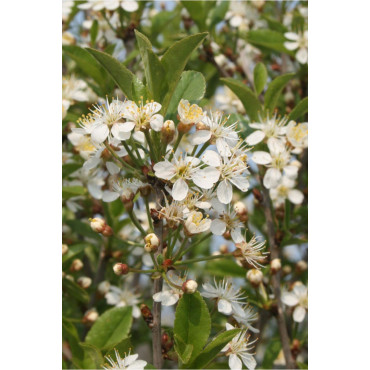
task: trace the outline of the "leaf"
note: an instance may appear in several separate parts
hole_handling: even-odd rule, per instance
[[[200,72],[192,71],[186,71],[181,74],[180,81],[176,87],[168,108],[167,113],[167,119],[175,119],[178,106],[181,99],[185,99],[194,102],[199,100],[203,98],[206,88],[206,82],[204,76]]]
[[[276,105],[279,97],[283,89],[286,85],[295,75],[295,73],[290,73],[278,77],[273,80],[269,85],[265,94],[265,108],[266,110],[270,110],[272,112]]]
[[[134,76],[132,72],[128,70],[125,66],[116,59],[110,55],[106,53],[95,50],[96,49],[86,48],[86,50],[92,55],[93,59],[100,63],[105,70],[109,73],[118,86],[127,97],[128,99],[132,99],[132,83]]]
[[[162,106],[162,115],[165,115],[175,89],[182,73],[190,56],[194,50],[198,47],[208,34],[207,32],[203,33],[200,33],[186,37],[183,39],[178,41],[171,46],[162,57],[161,62],[164,68],[168,86],[168,91],[163,101]]]
[[[304,363],[300,362],[297,362],[297,365],[299,369],[308,369],[308,365]]]
[[[245,277],[246,273],[245,269],[238,265],[233,261],[224,259],[223,261],[209,261],[205,266],[205,270],[215,275],[220,276]]]
[[[262,364],[262,368],[266,369],[270,369],[273,367],[273,363],[277,357],[282,347],[281,348],[281,343],[279,339],[277,338],[272,338],[265,350],[265,353]]]
[[[254,85],[257,95],[259,95],[263,90],[267,81],[268,74],[266,68],[263,63],[258,63],[254,69]]]
[[[86,369],[100,369],[104,362],[104,359],[99,349],[98,349],[94,346],[90,344],[84,343],[80,343],[80,346],[83,348],[84,352],[83,368]]]
[[[185,365],[188,361],[189,361],[194,348],[195,347],[191,344],[186,344],[180,337],[175,334],[174,336],[175,340],[175,349],[181,360]]]
[[[224,82],[238,97],[242,103],[245,108],[247,113],[251,120],[258,121],[258,114],[262,109],[261,105],[257,97],[253,92],[253,91],[240,81],[236,80],[232,78],[221,78],[220,80]]]
[[[78,366],[79,368],[82,361],[83,361],[84,353],[84,352],[79,343],[80,343],[80,339],[76,328],[73,323],[72,323],[67,319],[64,316],[62,319],[62,332],[63,338],[65,338],[68,342],[71,349],[73,361],[80,365]]]
[[[62,195],[63,199],[67,199],[72,197],[86,194],[86,189],[82,186],[63,186],[62,189]]]
[[[89,296],[87,292],[74,282],[66,278],[63,278],[62,281],[63,290],[65,290],[70,296],[79,301],[83,303],[87,303],[89,300]]]
[[[81,164],[75,163],[67,163],[62,166],[62,178],[64,179],[74,172],[81,168]]]
[[[151,96],[155,101],[160,102],[162,101],[162,96],[166,88],[166,82],[164,69],[157,55],[153,52],[151,43],[146,36],[139,32],[140,31],[135,30],[136,39],[138,43],[141,56],[144,64],[145,74],[147,85]]]
[[[76,233],[82,236],[83,236],[95,239],[101,241],[101,236],[95,232],[91,229],[90,225],[79,220],[78,220],[72,219],[74,220],[66,220],[66,224]]]
[[[308,97],[306,97],[299,102],[291,112],[288,117],[288,120],[293,120],[295,121],[302,116],[307,113],[308,109]]]
[[[80,243],[82,244],[77,244],[69,246],[68,252],[64,255],[62,257],[62,262],[63,264],[71,259],[76,257],[79,254],[83,252],[87,245],[88,244],[84,244]]]
[[[240,332],[240,329],[233,329],[231,330],[225,331],[220,334],[212,340],[198,356],[192,362],[188,367],[194,369],[203,369],[208,368],[208,364],[216,358],[216,357],[226,345],[228,343]]]
[[[130,338],[126,338],[124,339],[118,343],[113,345],[105,354],[107,356],[115,357],[115,348],[122,356],[122,354],[127,353],[132,349],[132,346]]]
[[[189,361],[198,355],[207,341],[211,328],[211,321],[209,312],[207,306],[199,292],[192,294],[185,294],[180,300],[177,307],[176,312],[174,326],[174,333],[178,339],[183,341],[185,345],[192,345],[193,349]],[[185,351],[189,351],[189,347],[185,347],[184,351],[180,356],[184,357]]]
[[[188,12],[201,31],[204,31],[206,28],[206,15],[204,12],[204,5],[205,1],[181,1],[181,3]]]
[[[98,34],[99,26],[98,21],[95,19],[93,22],[90,32],[90,38],[92,47],[93,46],[95,45],[96,38]]]
[[[253,45],[258,47],[259,46],[267,48],[275,51],[282,52],[291,55],[295,54],[291,51],[287,50],[284,46],[284,42],[287,41],[282,33],[275,31],[267,29],[260,29],[258,30],[252,30],[248,32],[247,37],[247,41]]]
[[[86,343],[91,344],[100,349],[109,349],[127,337],[132,323],[132,309],[129,305],[124,307],[116,307],[108,310],[98,318],[86,336]]]
[[[229,1],[221,1],[219,5],[211,9],[209,20],[209,27],[212,27],[225,19],[225,16],[229,8]]]
[[[106,86],[106,77],[100,65],[89,52],[85,49],[78,46],[72,45],[63,45],[63,49],[64,53],[74,60],[81,69],[85,73],[90,76],[103,88]]]

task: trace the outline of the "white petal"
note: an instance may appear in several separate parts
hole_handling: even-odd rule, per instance
[[[304,198],[304,196],[302,192],[296,189],[293,189],[288,192],[288,199],[294,204],[300,204],[303,202]]]
[[[120,172],[120,168],[114,163],[109,161],[110,162],[106,162],[106,166],[108,170],[108,172],[112,175],[118,174]]]
[[[241,233],[241,229],[240,228],[236,228],[232,230],[231,231],[231,236],[234,243],[240,243],[244,241],[245,241]]]
[[[101,143],[104,142],[107,137],[109,133],[109,129],[107,125],[103,124],[101,124],[94,128],[91,134],[91,137],[93,141],[97,143]]]
[[[95,168],[100,162],[100,157],[94,156],[89,159],[83,164],[83,168],[87,169],[88,170]]]
[[[306,314],[306,310],[301,306],[298,306],[294,309],[293,314],[293,320],[296,322],[302,322],[304,319]]]
[[[223,299],[220,299],[218,303],[218,311],[226,315],[230,315],[232,312],[232,308],[231,303]]]
[[[191,135],[190,134],[189,140],[192,145],[199,145],[204,143],[208,141],[211,137],[211,132],[208,130],[197,130],[196,132]]]
[[[206,150],[202,156],[201,158],[203,162],[209,165],[209,166],[218,167],[221,165],[221,158],[219,154],[212,150]]]
[[[138,3],[134,0],[124,0],[123,2],[122,0],[121,6],[125,11],[130,12],[135,12],[138,8],[139,7]]]
[[[284,42],[284,47],[289,50],[294,50],[298,48],[299,47],[299,43],[297,42]]]
[[[298,296],[303,296],[307,295],[307,288],[306,286],[302,284],[297,284],[297,282],[294,286],[293,290],[297,297]]]
[[[163,161],[155,164],[153,167],[156,176],[163,179],[168,180],[169,180],[175,175],[176,171],[176,170],[175,166],[171,163],[167,161]]]
[[[284,171],[287,177],[291,179],[295,179],[297,175],[298,171],[298,167],[294,165],[289,165],[284,167]]]
[[[217,196],[220,202],[224,204],[228,204],[231,202],[232,198],[232,187],[230,183],[226,179],[221,182],[220,183],[217,188]]]
[[[210,228],[211,232],[215,235],[222,235],[224,234],[226,230],[226,226],[225,222],[219,219],[216,219],[212,221]]]
[[[254,370],[257,364],[256,361],[252,355],[248,354],[247,355],[243,355],[242,358],[243,361],[248,370]]]
[[[181,178],[175,182],[173,187],[172,190],[172,195],[174,200],[178,200],[179,201],[183,200],[186,196],[188,192],[189,188],[185,180]]]
[[[106,190],[104,192],[103,190],[102,200],[105,202],[111,202],[115,200],[119,197],[119,194],[117,192],[113,192]]]
[[[236,328],[229,323],[226,323],[226,330],[229,331],[227,330],[232,330]]]
[[[188,156],[186,157],[185,158],[185,163],[187,164],[191,164],[193,166],[198,166],[200,163],[200,159],[196,157]]]
[[[233,16],[230,20],[230,25],[233,27],[238,27],[242,24],[243,20],[243,19],[240,15],[237,15]]]
[[[262,131],[256,131],[251,134],[247,136],[246,141],[247,144],[250,145],[254,145],[260,143],[265,137],[265,133]]]
[[[242,362],[236,354],[231,354],[229,357],[229,366],[231,370],[241,370],[242,368]]]
[[[161,131],[161,130],[163,126],[163,116],[159,114],[154,114],[150,120],[150,125],[153,130],[157,132]]]
[[[135,122],[123,122],[125,123],[120,123],[120,131],[127,132],[133,131],[132,130],[135,126]]]
[[[211,189],[216,182],[218,181],[220,174],[220,173],[216,168],[212,167],[207,167],[205,168],[197,171],[192,177],[193,182],[198,186],[204,189]]]
[[[246,192],[249,188],[249,183],[248,179],[245,176],[239,175],[230,179],[231,182],[239,189],[243,192]]]
[[[269,168],[266,172],[263,181],[264,186],[268,189],[276,187],[279,183],[280,180],[282,176],[281,172],[277,169],[273,168]]]
[[[306,48],[300,48],[296,54],[296,58],[300,64],[306,64],[308,60],[308,52]]]
[[[229,157],[231,156],[231,152],[229,146],[225,140],[226,139],[220,138],[219,137],[216,141],[216,145],[217,149],[219,152],[221,156],[225,157]]]
[[[261,151],[257,151],[253,153],[252,159],[255,163],[259,164],[264,165],[271,163],[272,157],[271,159],[271,155],[267,152]]]
[[[285,152],[285,148],[284,143],[280,140],[276,138],[269,138],[267,144],[270,152],[273,156],[278,154],[281,153]]]
[[[299,39],[299,35],[296,33],[292,32],[288,32],[284,34],[285,37],[290,40],[297,41]]]
[[[282,301],[285,305],[291,306],[295,306],[299,301],[296,295],[292,293],[288,292],[283,292],[281,297]]]

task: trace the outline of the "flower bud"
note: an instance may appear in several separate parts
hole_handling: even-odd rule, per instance
[[[100,294],[104,296],[109,291],[110,287],[110,283],[107,281],[103,281],[98,285],[97,289],[99,293]]]
[[[172,141],[175,135],[175,126],[173,121],[171,120],[166,120],[163,125],[162,129],[161,130],[161,139],[166,143],[168,143]]]
[[[81,270],[83,267],[84,266],[82,261],[79,259],[75,259],[74,261],[73,259],[70,269],[73,273],[74,272]]]
[[[127,264],[120,263],[116,263],[113,267],[113,270],[116,275],[124,275],[128,273],[129,272],[129,268]]]
[[[84,289],[85,289],[89,288],[92,282],[91,278],[83,276],[84,277],[79,277],[77,280],[78,285],[79,285]]]
[[[183,292],[187,294],[192,294],[196,292],[198,285],[196,281],[194,280],[189,279],[183,283],[182,288]]]
[[[271,268],[271,272],[274,274],[278,272],[281,268],[281,260],[278,258],[273,259],[270,263]]]
[[[67,244],[62,244],[62,255],[65,255],[68,251],[69,249]]]
[[[183,133],[184,134],[189,132],[192,127],[193,127],[194,123],[187,124],[182,122],[179,122],[178,126],[177,127],[179,133]]]
[[[226,244],[222,244],[219,249],[219,252],[222,254],[228,253],[229,252],[228,247]]]
[[[144,249],[148,252],[154,252],[157,250],[160,243],[159,239],[158,238],[155,233],[151,233],[144,237],[145,245]]]
[[[299,260],[301,261],[298,261],[296,265],[296,269],[297,273],[301,273],[307,270],[308,266],[306,262],[303,260]]]
[[[111,227],[107,225],[106,225],[104,229],[101,234],[104,236],[108,237],[112,235],[113,235],[113,231]]]
[[[235,211],[238,216],[239,219],[243,222],[247,222],[248,220],[248,212],[246,207],[244,203],[240,201],[239,201],[235,203],[234,208]]]
[[[93,231],[97,232],[98,233],[102,233],[106,225],[106,223],[104,219],[100,218],[92,218],[94,219],[90,219],[90,225]]]
[[[286,266],[283,266],[282,272],[284,276],[288,275],[292,272],[292,268],[288,265],[284,265]]]
[[[94,308],[85,312],[85,313],[82,320],[83,323],[93,323],[98,319],[99,315],[95,308]]]
[[[262,282],[263,278],[263,274],[260,270],[254,269],[252,269],[247,272],[246,277],[250,283],[256,287]]]

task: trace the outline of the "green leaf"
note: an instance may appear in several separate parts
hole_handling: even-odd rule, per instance
[[[89,300],[89,296],[87,292],[74,282],[66,278],[63,278],[62,281],[63,290],[65,290],[70,296],[79,301],[83,303],[87,303]]]
[[[308,369],[308,364],[303,363],[301,362],[297,362],[297,365],[299,369]]]
[[[166,89],[166,82],[164,69],[157,55],[153,52],[151,43],[146,36],[139,32],[140,31],[135,30],[136,39],[138,43],[141,56],[144,64],[145,74],[147,85],[152,98],[157,102],[162,102],[162,95]]]
[[[167,113],[167,119],[175,119],[178,106],[181,99],[185,99],[192,102],[196,102],[203,98],[206,88],[206,82],[204,76],[200,72],[192,71],[186,71],[181,74],[180,81],[176,87],[168,108]]]
[[[163,101],[162,106],[162,115],[165,115],[173,94],[183,71],[190,56],[194,50],[198,48],[198,47],[208,34],[207,32],[189,36],[183,39],[178,41],[171,46],[162,57],[161,62],[164,68],[167,81],[168,85],[168,91]]]
[[[133,346],[132,346],[130,338],[125,338],[125,339],[118,343],[113,345],[105,354],[107,356],[115,357],[115,349],[121,354],[128,353]]]
[[[75,163],[67,163],[62,166],[62,178],[64,179],[74,172],[81,168],[81,164]]]
[[[268,74],[266,68],[263,63],[258,63],[254,69],[254,85],[257,95],[259,95],[263,90],[267,81]]]
[[[284,42],[287,41],[282,33],[268,29],[261,29],[257,30],[252,30],[248,32],[247,37],[247,41],[253,45],[259,47],[259,46],[263,47],[279,52],[283,52],[290,55],[295,55],[292,51],[287,50],[284,46]]]
[[[132,309],[129,305],[125,307],[116,307],[108,310],[98,318],[86,336],[86,343],[91,344],[100,349],[109,349],[116,344],[122,341],[128,335],[132,322]]]
[[[205,266],[205,270],[213,274],[213,275],[222,276],[245,277],[246,273],[246,270],[241,267],[231,260],[223,259],[225,260],[213,261],[209,261]]]
[[[90,32],[90,38],[92,47],[93,46],[95,45],[96,38],[98,34],[99,26],[98,21],[95,19],[93,22]]]
[[[84,352],[80,345],[80,340],[76,327],[69,320],[64,317],[62,319],[62,332],[63,338],[65,338],[68,342],[71,349],[73,361],[77,363],[79,368],[80,367],[84,357]]]
[[[212,27],[225,19],[225,16],[229,8],[229,1],[221,1],[220,4],[212,9],[211,10],[209,18],[209,27]]]
[[[88,51],[78,46],[72,45],[64,45],[63,48],[64,53],[74,60],[84,73],[90,76],[103,88],[106,86],[106,76],[103,70],[100,65]]]
[[[74,219],[72,220],[66,220],[66,224],[76,233],[83,236],[95,239],[101,241],[101,236],[95,232],[91,229],[90,225],[79,220]]]
[[[208,364],[216,358],[216,357],[221,351],[225,346],[228,343],[239,333],[240,333],[240,329],[234,329],[223,332],[213,339],[196,358],[192,362],[188,367],[194,369],[204,369],[208,368]]]
[[[106,53],[95,50],[96,49],[87,48],[86,49],[91,55],[93,59],[100,63],[105,70],[109,73],[118,86],[127,97],[128,99],[132,99],[132,82],[134,77],[133,73],[129,70],[121,63],[110,55]]]
[[[80,346],[83,348],[84,352],[83,368],[86,369],[100,369],[104,362],[104,359],[99,349],[98,349],[94,346],[90,344],[84,343],[80,343]]]
[[[181,1],[181,3],[188,12],[201,31],[207,30],[206,29],[206,17],[204,5],[205,1]]]
[[[185,294],[180,300],[177,307],[176,312],[174,326],[174,332],[177,339],[182,341],[185,345],[192,345],[193,349],[189,361],[194,358],[199,354],[206,343],[211,329],[211,318],[207,306],[199,292],[192,294]],[[190,351],[189,347],[185,347],[185,351]],[[183,352],[180,357],[184,357],[184,352]]]
[[[64,255],[62,257],[62,262],[63,264],[71,259],[76,257],[79,254],[83,252],[87,245],[88,244],[84,244],[80,243],[82,244],[77,244],[69,246],[68,252]]]
[[[277,103],[279,97],[283,89],[286,85],[295,75],[295,73],[290,73],[278,77],[273,80],[269,85],[265,94],[265,109],[268,110],[273,111]]]
[[[242,103],[245,108],[247,113],[251,120],[258,121],[258,114],[262,109],[261,105],[257,97],[251,89],[250,89],[244,84],[240,81],[236,80],[232,78],[221,78],[220,80],[226,84],[238,97]]]
[[[302,116],[307,113],[308,109],[308,97],[306,97],[299,102],[291,112],[288,117],[288,120],[293,120],[295,121]]]
[[[186,344],[180,337],[175,334],[174,336],[175,340],[175,349],[181,360],[185,365],[188,361],[189,361],[194,348],[195,347],[191,344]]]
[[[82,186],[63,186],[62,189],[62,195],[63,199],[67,199],[75,196],[84,195],[86,194],[86,189]]]
[[[273,363],[277,357],[282,347],[281,348],[281,343],[279,339],[277,338],[273,338],[268,344],[265,350],[265,353],[262,364],[262,368],[267,369],[272,369],[273,365]]]

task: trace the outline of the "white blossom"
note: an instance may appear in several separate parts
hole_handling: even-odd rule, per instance
[[[103,369],[108,370],[112,369],[117,370],[125,369],[126,370],[143,370],[147,364],[147,362],[142,360],[138,360],[138,354],[136,354],[130,355],[130,351],[128,355],[123,358],[120,357],[119,353],[115,348],[116,361],[114,361],[110,356],[106,356],[104,357],[108,360],[109,364],[105,364],[105,366],[103,366]]]
[[[107,304],[119,307],[132,306],[132,314],[134,318],[139,318],[141,314],[139,307],[136,305],[140,302],[139,300],[140,294],[136,294],[132,292],[132,289],[127,288],[121,289],[115,286],[110,286],[109,291],[105,296]]]
[[[230,231],[232,239],[236,243],[240,243],[244,241],[244,239],[241,233],[241,229],[243,226],[243,224],[238,217],[234,210],[228,209],[223,211],[217,219],[212,220],[211,226],[210,228],[211,232],[215,235],[223,235],[226,231]]]
[[[194,104],[191,105],[188,100],[181,99],[179,104],[178,107],[178,112],[180,121],[184,124],[187,125],[197,124],[199,122],[203,119],[203,110],[198,105]]]
[[[294,148],[294,150],[292,150],[292,153],[299,154],[301,153],[303,149],[308,147],[308,123],[306,122],[299,124],[298,124],[294,121],[290,121],[288,125],[287,126],[286,133],[286,137],[288,141]]]
[[[299,282],[295,282],[292,292],[288,292],[286,291],[282,293],[282,302],[287,305],[295,307],[293,313],[293,320],[297,322],[301,322],[304,320],[308,306],[308,290],[306,286]]]
[[[291,50],[297,50],[296,54],[296,58],[300,64],[306,64],[308,60],[308,32],[306,29],[306,31],[298,33],[290,32],[285,33],[284,35],[289,41],[285,42],[284,45],[286,49]]]
[[[166,275],[167,277],[167,289],[164,289],[160,292],[154,294],[152,299],[156,302],[161,302],[163,306],[170,306],[176,304],[179,299],[183,294],[182,285],[186,281],[186,277],[182,278],[176,274],[174,270],[169,270]]]
[[[260,263],[265,260],[267,254],[261,252],[265,246],[265,241],[259,242],[258,238],[254,235],[249,242],[244,241],[235,244],[237,250],[240,254],[240,257],[237,253],[237,257],[244,260],[255,268],[264,267]]]
[[[286,198],[287,199],[294,204],[300,204],[304,201],[304,196],[302,192],[298,189],[294,189],[295,185],[295,180],[284,175],[281,179],[279,183],[276,187],[269,190],[271,199],[273,202],[275,207],[277,207],[285,202]]]

